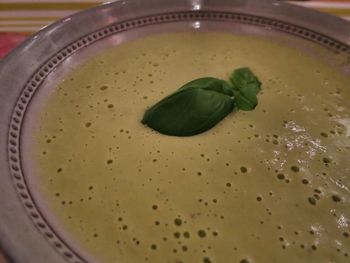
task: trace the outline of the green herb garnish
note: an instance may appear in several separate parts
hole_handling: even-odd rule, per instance
[[[238,109],[249,111],[254,109],[258,103],[257,98],[257,94],[261,89],[261,83],[249,68],[241,68],[236,70],[232,73],[230,77],[230,81],[232,84],[235,102]]]
[[[163,134],[175,136],[192,136],[206,131],[213,127],[236,108],[243,110],[253,110],[257,104],[257,94],[261,88],[261,84],[257,78],[249,68],[241,68],[236,70],[231,74],[230,79],[231,84],[223,80],[210,77],[200,78],[187,83],[174,93],[166,97],[147,110],[143,117],[142,123]]]

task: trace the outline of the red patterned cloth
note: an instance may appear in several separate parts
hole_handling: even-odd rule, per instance
[[[14,33],[0,33],[0,59],[2,58],[11,50],[27,38],[27,35],[20,34]]]

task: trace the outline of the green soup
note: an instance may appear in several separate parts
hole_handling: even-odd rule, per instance
[[[173,33],[136,40],[109,50],[88,61],[70,73],[54,92],[41,114],[35,137],[37,153],[35,157],[41,189],[48,201],[54,214],[75,241],[92,254],[98,262],[204,263],[303,262],[314,263],[349,262],[350,254],[350,164],[350,80],[328,66],[298,50],[257,38],[219,33]],[[243,66],[252,68],[263,84],[257,108],[250,112],[239,111],[231,114],[209,131],[196,136],[183,138],[160,135],[140,123],[145,109],[194,78],[209,76],[227,79],[232,70]]]

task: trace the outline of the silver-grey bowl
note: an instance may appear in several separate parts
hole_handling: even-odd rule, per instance
[[[65,262],[94,262],[93,258],[72,241],[69,235],[61,228],[37,194],[30,157],[27,150],[31,147],[30,137],[27,133],[29,127],[33,125],[38,104],[44,101],[57,84],[73,66],[78,65],[102,50],[130,40],[161,32],[184,31],[225,31],[235,34],[261,35],[296,46],[305,52],[318,56],[322,50],[322,58],[344,74],[349,74],[350,38],[350,23],[342,19],[278,1],[246,0],[122,0],[97,7],[65,18],[45,28],[31,37],[12,52],[0,63],[0,222],[0,245],[13,262],[33,263],[48,262],[52,263]]]

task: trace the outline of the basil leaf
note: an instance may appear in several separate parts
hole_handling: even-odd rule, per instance
[[[177,136],[190,136],[198,134],[208,130],[214,126],[229,114],[234,109],[234,102],[232,97],[233,93],[229,86],[225,81],[213,78],[201,78],[187,83],[176,92],[160,101],[145,112],[142,123],[163,134]]]
[[[233,110],[236,105],[238,109],[247,110],[253,110],[257,104],[257,94],[261,88],[261,83],[249,68],[241,68],[236,70],[231,74],[230,79],[232,86],[224,80],[210,77],[200,78],[187,83],[174,93],[166,97],[147,110],[143,116],[142,123],[161,133],[176,136],[192,136],[206,131],[214,126],[229,114]]]
[[[238,68],[231,74],[230,79],[234,90],[235,102],[238,109],[245,110],[253,110],[258,103],[257,98],[257,94],[261,89],[261,83],[258,79],[252,72],[249,68]]]

